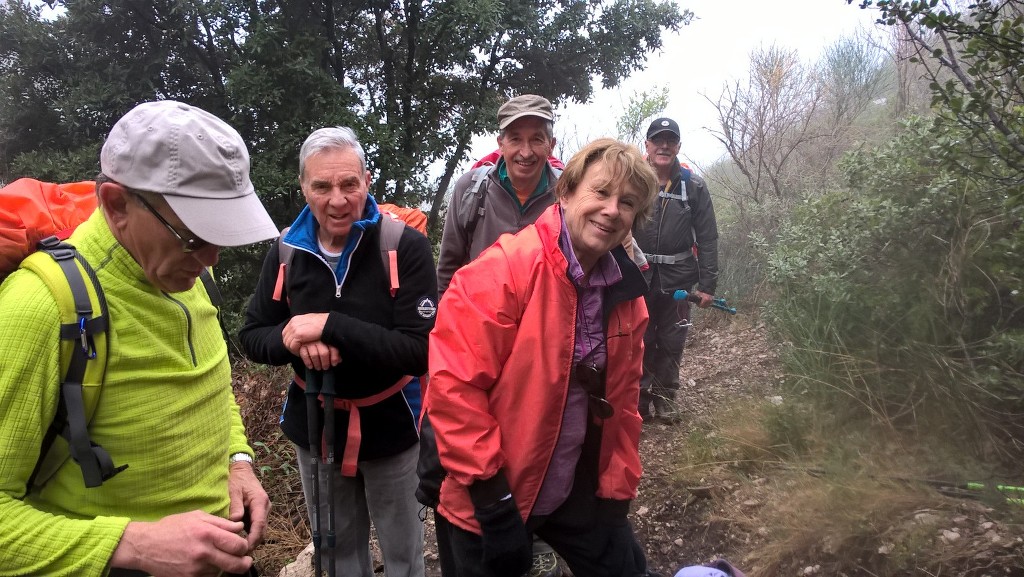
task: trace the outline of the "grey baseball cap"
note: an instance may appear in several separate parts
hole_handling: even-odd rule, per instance
[[[551,103],[544,97],[531,94],[516,96],[509,100],[499,108],[497,116],[499,129],[503,130],[514,121],[525,116],[535,116],[551,122],[555,119]]]
[[[278,237],[278,230],[256,194],[250,178],[250,160],[246,146],[239,133],[221,119],[201,109],[179,102],[167,100],[140,104],[117,121],[103,145],[100,156],[101,171],[107,177],[128,188],[160,194],[188,229],[207,242],[219,246],[238,246]]]

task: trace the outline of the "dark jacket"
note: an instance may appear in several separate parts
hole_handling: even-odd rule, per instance
[[[370,197],[363,219],[354,224],[337,270],[333,272],[316,252],[316,223],[307,207],[298,217],[283,241],[295,247],[285,294],[279,302],[272,299],[279,267],[278,246],[275,242],[267,254],[256,291],[248,307],[244,325],[239,334],[243,350],[254,361],[274,365],[290,363],[300,376],[304,374],[304,364],[283,345],[282,330],[293,314],[330,311],[322,339],[339,350],[342,360],[333,370],[341,398],[360,399],[385,391],[404,375],[423,375],[427,368],[427,339],[436,315],[436,274],[429,240],[411,227],[405,227],[398,249],[400,288],[393,299],[380,253],[379,211]],[[377,404],[360,409],[361,435],[359,461],[391,456],[405,450],[417,443],[417,426],[414,411],[400,391]],[[308,448],[306,405],[303,390],[294,382],[290,385],[281,427],[287,437],[301,447]],[[336,411],[336,453],[343,454],[349,417],[348,411]]]
[[[660,195],[655,201],[651,220],[634,223],[633,237],[647,256],[653,275],[651,290],[666,293],[679,289],[690,290],[694,287],[709,294],[715,294],[718,276],[718,233],[714,209],[705,181],[690,171],[688,180],[676,162],[668,194],[680,196],[685,183],[687,200],[685,204],[677,198],[667,198]],[[694,259],[691,249],[695,238],[699,247],[698,258]],[[674,264],[659,263],[660,257],[674,257]]]

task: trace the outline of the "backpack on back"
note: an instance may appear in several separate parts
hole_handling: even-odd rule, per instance
[[[39,459],[27,485],[29,491],[41,489],[70,456],[81,467],[86,487],[97,487],[128,466],[115,466],[109,454],[89,439],[88,426],[99,402],[107,361],[107,334],[109,315],[103,291],[94,270],[72,245],[63,241],[96,210],[95,182],[57,184],[22,178],[0,190],[0,282],[18,267],[31,271],[41,279],[51,292],[60,312],[60,369],[62,376],[56,413],[41,443]],[[213,304],[219,309],[221,305],[220,293],[207,269],[200,277]]]
[[[97,405],[106,366],[108,313],[102,290],[91,267],[71,245],[60,240],[67,236],[96,209],[95,183],[83,182],[63,185],[22,178],[0,190],[3,208],[0,214],[0,256],[0,278],[4,278],[19,267],[33,272],[46,284],[57,303],[61,318],[60,339],[60,368],[62,373],[57,412],[43,439],[39,459],[28,483],[29,490],[44,485],[70,455],[79,464],[87,487],[98,486],[124,468],[115,467],[109,455],[89,439],[87,428]]]
[[[381,260],[390,283],[390,293],[393,298],[400,287],[399,282],[397,248],[405,227],[409,224],[425,235],[426,217],[419,209],[399,207],[385,204],[384,207],[390,207],[388,211],[382,210],[379,228]],[[279,302],[287,290],[288,274],[294,255],[294,247],[285,243],[284,238],[291,227],[285,227],[278,238],[278,274],[272,299]],[[395,208],[403,210],[395,212]]]
[[[498,150],[476,162],[472,168],[473,177],[469,186],[463,191],[460,218],[462,227],[467,237],[472,239],[480,219],[485,215],[486,209],[485,203],[488,179],[497,167],[497,159],[501,157]],[[552,155],[548,161],[557,179],[561,174],[564,166],[560,160]]]
[[[94,182],[82,182],[63,184],[47,183],[23,177],[0,189],[0,281],[16,269],[23,259],[35,250],[38,242],[51,235],[65,240],[74,228],[89,217],[97,206]]]

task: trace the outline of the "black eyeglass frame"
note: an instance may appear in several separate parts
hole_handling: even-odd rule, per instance
[[[195,235],[189,231],[187,237],[183,235],[160,214],[145,198],[142,193],[132,190],[132,194],[140,201],[147,211],[157,218],[165,227],[181,244],[184,253],[191,253],[205,248],[211,244]]]
[[[573,365],[573,371],[574,379],[584,390],[588,394],[590,407],[593,414],[602,420],[609,418],[614,414],[614,408],[601,393],[605,379],[605,371],[592,364],[579,362]]]

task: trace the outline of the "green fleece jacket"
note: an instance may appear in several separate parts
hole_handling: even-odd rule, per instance
[[[197,509],[223,516],[228,515],[228,455],[238,452],[252,453],[246,442],[239,410],[232,393],[229,360],[214,309],[200,281],[188,291],[168,295],[149,285],[139,265],[115,239],[98,210],[70,239],[98,273],[110,310],[108,365],[102,393],[89,429],[93,440],[107,449],[116,465],[128,464],[128,468],[98,488],[86,489],[78,466],[69,458],[40,492],[26,495],[26,483],[40,454],[40,443],[56,411],[60,377],[58,346],[59,313],[55,300],[41,280],[28,270],[15,271],[0,287],[0,554],[0,575],[100,576],[106,573],[108,563],[128,522],[156,520],[168,515]]]

